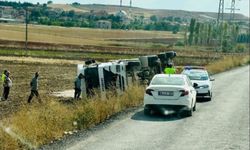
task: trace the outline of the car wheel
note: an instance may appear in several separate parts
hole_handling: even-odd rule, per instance
[[[186,111],[186,117],[191,117],[193,114],[193,109]]]
[[[151,115],[151,109],[145,108],[144,109],[144,115],[148,115],[146,116]]]
[[[193,108],[193,111],[196,111],[196,101],[195,104]]]
[[[209,94],[210,97],[206,99],[209,101],[213,100],[212,99],[212,93]]]

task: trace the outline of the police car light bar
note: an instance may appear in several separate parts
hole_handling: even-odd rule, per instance
[[[200,69],[205,70],[205,67],[199,66],[185,66],[184,68],[185,70],[196,69]]]

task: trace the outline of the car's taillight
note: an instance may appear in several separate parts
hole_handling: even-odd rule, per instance
[[[183,97],[181,96],[185,96],[189,94],[189,91],[185,90],[180,90],[181,94],[180,96]]]
[[[146,94],[147,94],[151,96],[153,96],[152,91],[155,91],[152,89],[148,89],[146,90]]]

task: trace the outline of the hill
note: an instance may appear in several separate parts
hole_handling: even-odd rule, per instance
[[[149,9],[134,7],[122,6],[122,10],[135,16],[143,16],[147,18],[151,16],[155,15],[159,17],[168,17],[170,16],[184,18],[188,19],[195,18],[202,20],[200,21],[210,20],[214,20],[218,17],[216,12],[197,12],[193,11],[177,10],[157,9]],[[50,7],[54,9],[61,9],[65,11],[73,10],[77,12],[87,12],[94,11],[98,12],[99,11],[103,11],[103,10],[111,14],[115,14],[121,10],[120,6],[115,5],[111,5],[91,4],[81,5],[61,4],[51,4],[47,6]],[[249,18],[241,14],[236,14],[235,16],[236,20],[249,20]],[[229,19],[230,15],[231,14],[227,13],[225,15],[225,19]]]

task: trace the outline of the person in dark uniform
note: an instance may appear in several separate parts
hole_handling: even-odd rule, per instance
[[[31,101],[34,96],[35,95],[38,99],[39,103],[41,103],[41,99],[38,91],[38,82],[39,72],[36,72],[34,78],[31,80],[30,85],[31,89],[31,93],[28,99],[28,103],[31,103]]]
[[[75,80],[74,83],[75,94],[74,92],[74,99],[76,99],[76,100],[80,99],[81,93],[82,92],[81,85],[81,81],[84,77],[84,76],[81,72]]]
[[[3,86],[4,87],[3,94],[3,100],[7,100],[9,95],[10,89],[12,86],[12,82],[10,78],[10,73],[8,70],[5,75]]]

